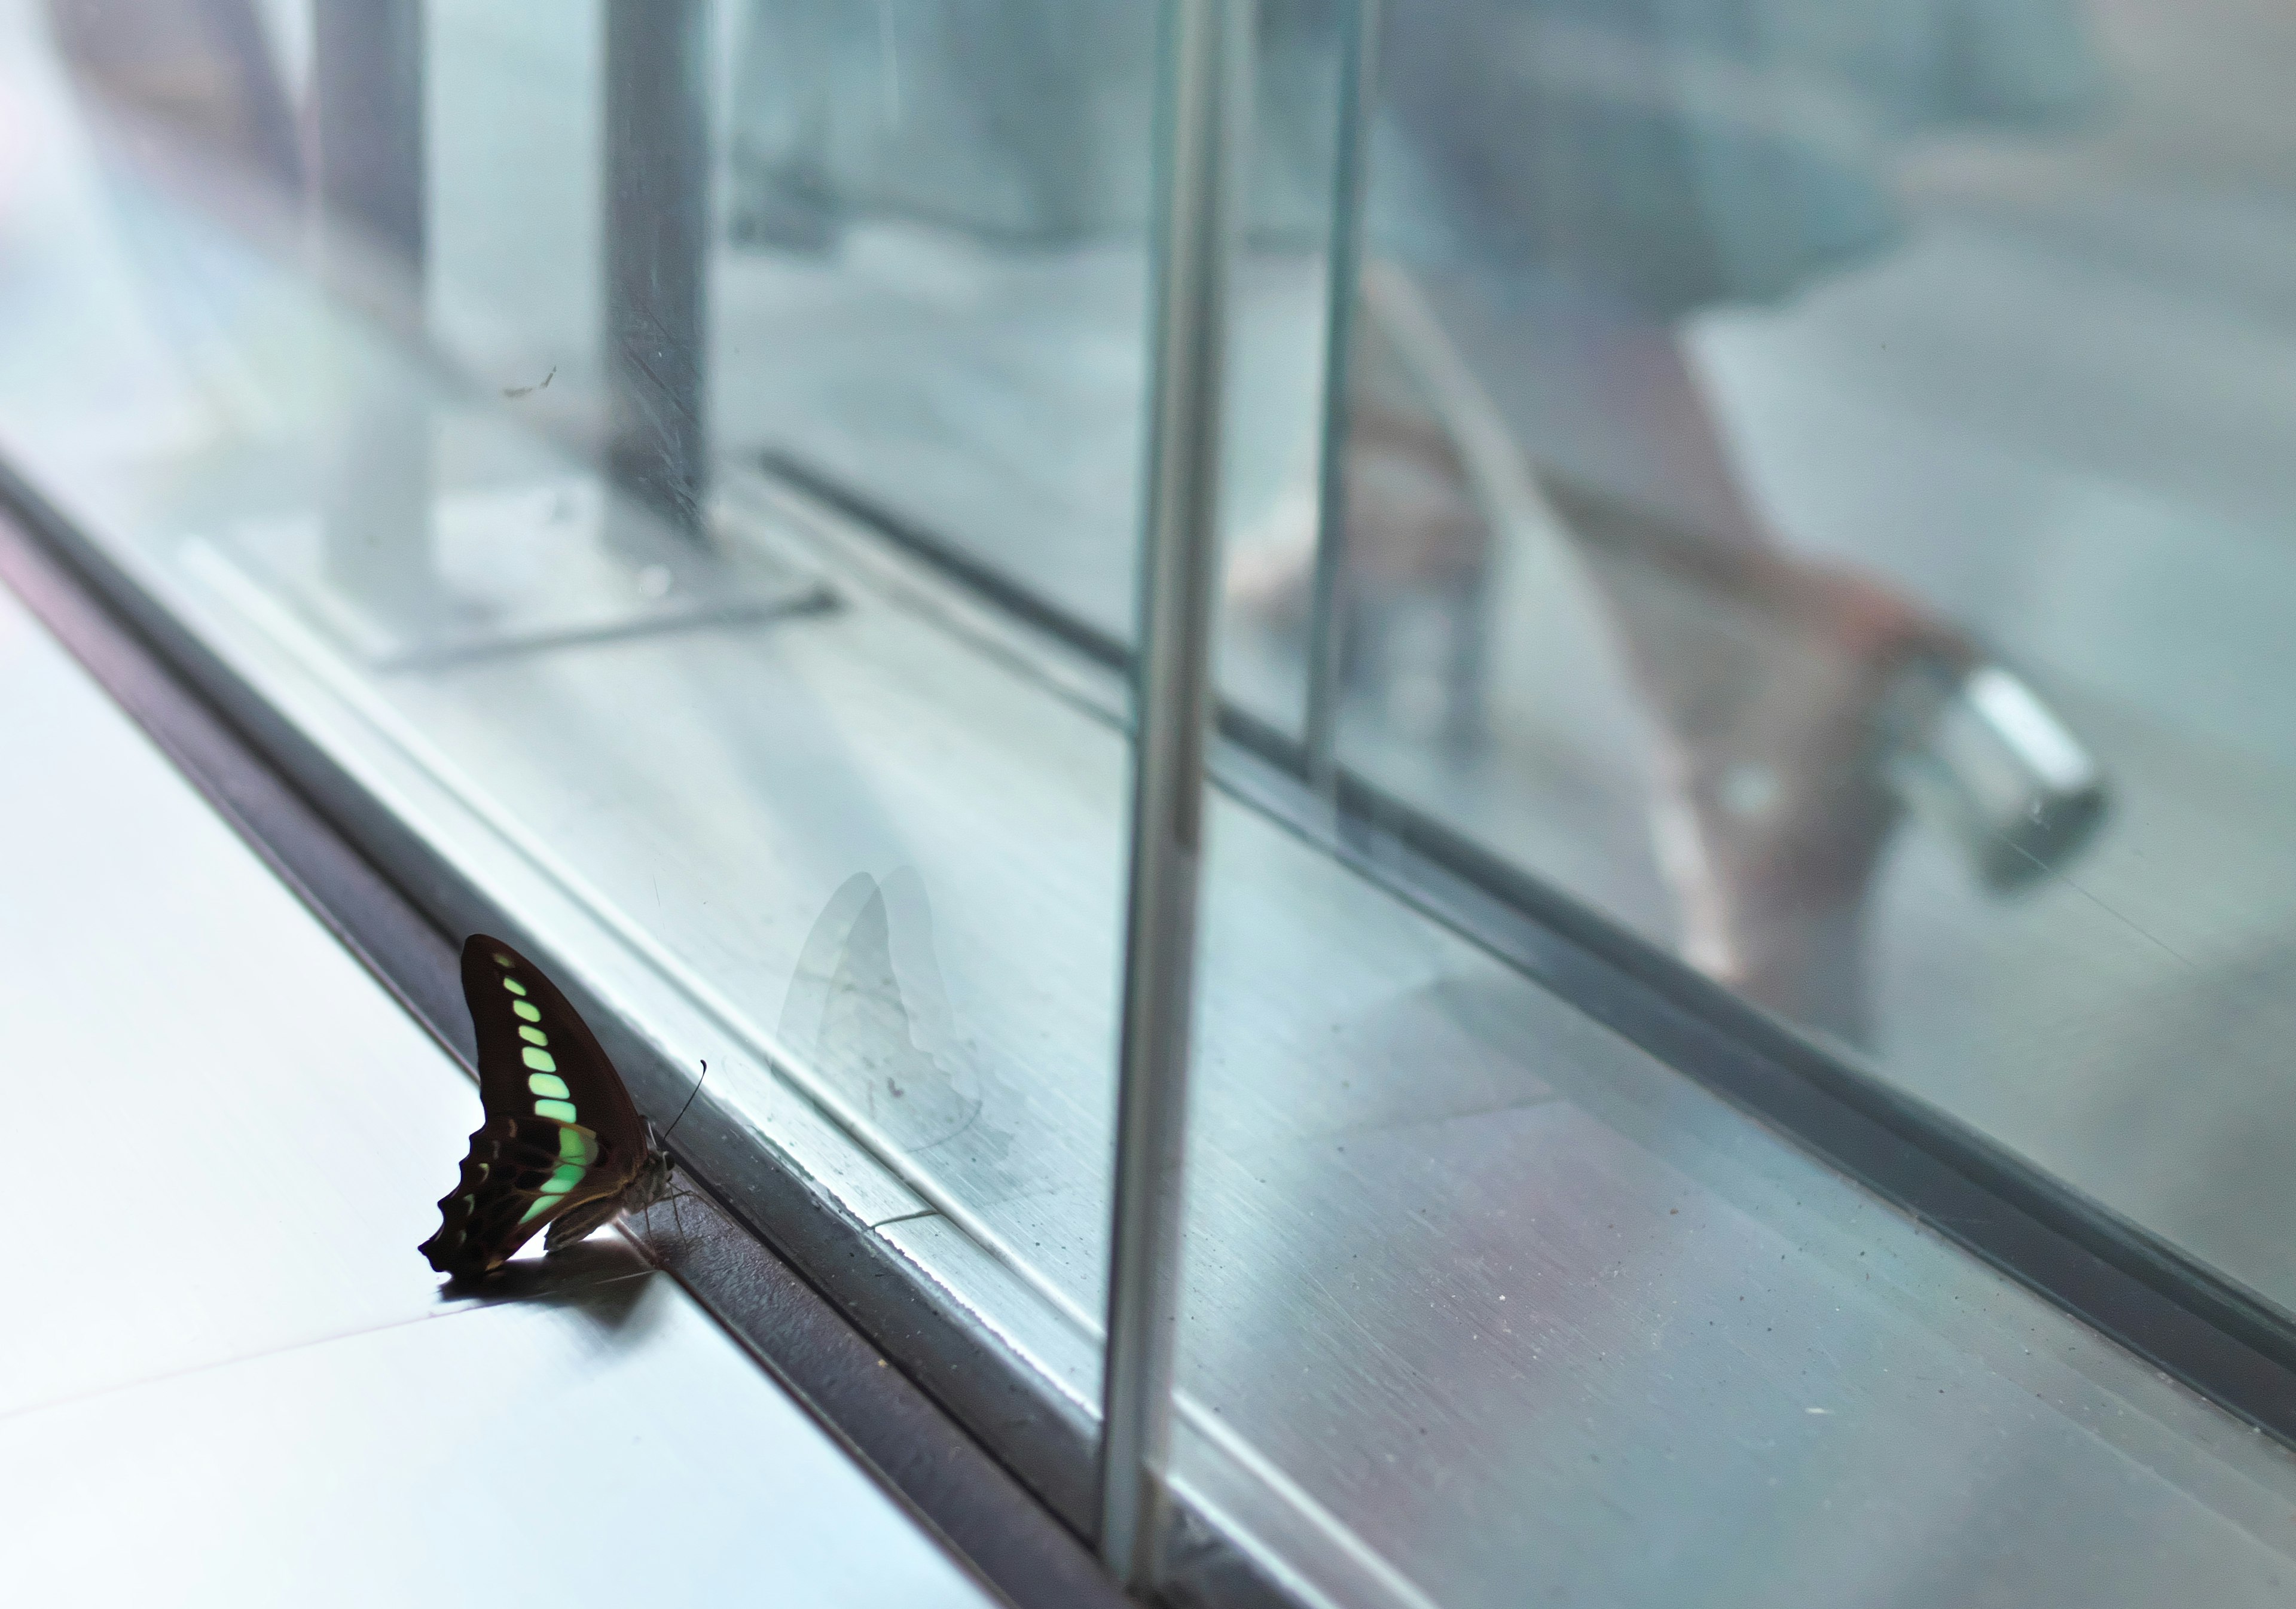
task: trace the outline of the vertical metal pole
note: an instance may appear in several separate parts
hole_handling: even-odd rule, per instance
[[[423,339],[427,267],[424,6],[422,0],[316,0],[312,14],[310,95],[316,239],[320,274],[330,291],[411,348]],[[429,580],[432,465],[430,413],[422,399],[358,373],[331,449],[323,496],[325,569],[335,586],[366,606],[385,612],[422,607]]]
[[[1350,422],[1349,396],[1353,337],[1358,310],[1369,125],[1374,115],[1381,0],[1349,0],[1349,27],[1342,54],[1333,208],[1329,250],[1317,530],[1311,591],[1304,743],[1307,776],[1311,788],[1336,809],[1338,772],[1337,730],[1344,632],[1340,606],[1346,537],[1346,464]]]
[[[278,186],[283,193],[299,196],[304,168],[293,106],[275,69],[253,0],[197,0],[189,9],[200,15],[233,68],[242,98],[240,153],[253,171]],[[114,13],[115,25],[134,30],[135,20]]]
[[[395,324],[419,323],[426,248],[423,0],[316,0],[312,16],[311,96],[313,103],[314,174],[321,230],[318,244],[329,284],[341,294],[360,296],[371,313]]]
[[[1164,7],[1151,391],[1135,699],[1135,759],[1100,1479],[1100,1551],[1105,1565],[1128,1590],[1153,1587],[1160,1572],[1181,1225],[1180,1215],[1197,898],[1204,842],[1204,775],[1210,697],[1226,292],[1234,199],[1234,152],[1244,100],[1252,0],[1167,0]]]
[[[708,438],[705,412],[706,274],[709,215],[709,9],[705,0],[606,0],[604,120],[606,353],[611,415],[608,464],[614,479],[681,529],[700,536],[708,487]]]

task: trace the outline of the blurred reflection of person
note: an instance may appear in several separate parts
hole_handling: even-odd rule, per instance
[[[1869,256],[1897,237],[1890,161],[1906,137],[1942,124],[2062,121],[2088,101],[2095,71],[2071,0],[1398,0],[1382,41],[1383,114],[1372,160],[1372,251],[1414,273],[1451,348],[1525,454],[1598,588],[1660,733],[1663,786],[1653,814],[1660,865],[1677,894],[1688,958],[1768,1006],[1855,1037],[1863,1033],[1857,940],[1866,887],[1906,796],[1934,802],[1963,829],[1988,882],[2013,885],[2070,850],[2095,822],[2103,796],[2087,756],[2035,695],[1956,628],[1871,577],[1785,554],[1742,485],[1678,332],[1689,313],[1722,303],[1775,302],[1820,274]],[[1359,457],[1402,433],[1360,388]],[[1413,320],[1388,319],[1390,341],[1407,348]],[[1365,301],[1374,331],[1395,291]],[[1349,548],[1377,539],[1350,523]]]
[[[254,0],[143,0],[132,4],[94,0],[46,0],[47,37],[77,107],[111,205],[109,216],[159,334],[217,408],[261,414],[260,388],[248,374],[232,332],[247,293],[245,276],[193,244],[153,201],[160,193],[191,198],[201,210],[282,235],[299,194],[303,167],[295,114]]]
[[[1663,759],[1654,835],[1693,963],[1789,1016],[1858,1036],[1860,912],[1882,850],[1910,799],[1955,822],[1988,882],[2009,887],[2075,850],[2104,797],[2088,755],[2036,694],[1956,628],[1871,576],[1784,553],[1737,475],[1679,333],[1688,315],[1717,305],[1773,302],[1897,238],[1889,168],[1906,138],[1952,123],[2041,123],[2075,114],[2091,96],[2094,70],[2072,0],[1390,0],[1379,47],[1380,110],[1370,135],[1366,287],[1353,368],[1341,604],[1353,674],[1375,678],[1387,605],[1415,589],[1447,601],[1454,740],[1473,741],[1492,517],[1462,441],[1461,392],[1500,427],[1591,575],[1657,727]],[[887,9],[865,0],[757,0],[735,105],[735,228],[767,243],[820,247],[851,217],[905,215],[1011,242],[1055,242],[1138,227],[1145,215],[1153,7],[1070,0],[938,0]],[[1249,225],[1258,238],[1313,239],[1327,214],[1336,48],[1349,8],[1334,0],[1263,0]],[[1239,556],[1230,595],[1271,621],[1303,613],[1313,503],[1292,536]],[[1446,404],[1430,370],[1464,373]]]
[[[299,182],[301,162],[295,117],[252,0],[144,0],[140,4],[105,4],[101,0],[48,0],[46,10],[54,42],[77,88],[135,120],[134,133],[148,144],[174,143],[190,160],[227,165],[289,192]]]

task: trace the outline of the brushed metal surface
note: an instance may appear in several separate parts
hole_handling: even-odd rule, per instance
[[[1190,1423],[1226,1434],[1182,1440],[1176,1465],[1184,1492],[1210,1494],[1228,1518],[1283,1537],[1328,1515],[1376,1556],[1365,1562],[1296,1540],[1284,1549],[1341,1601],[1414,1604],[2156,1604],[2193,1592],[2210,1603],[2278,1604],[2296,1581],[2296,1471],[2284,1449],[2228,1421],[2066,1316],[1704,1101],[1676,1096],[1664,1072],[1586,1044],[1569,1047],[1589,1078],[1569,1099],[1299,1145],[1194,1157],[1199,1234],[1181,1370]],[[1279,1505],[1239,1462],[1234,1443],[1292,1476],[1307,1502]]]

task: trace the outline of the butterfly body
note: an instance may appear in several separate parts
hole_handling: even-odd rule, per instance
[[[668,1194],[670,1162],[586,1024],[544,974],[510,946],[485,935],[472,935],[461,957],[463,986],[477,1036],[484,1123],[472,1135],[455,1188],[439,1201],[442,1227],[421,1249],[435,1268],[460,1279],[480,1278],[497,1268],[536,1233],[546,1231],[546,1247],[554,1252],[578,1241],[626,1210],[639,1210]]]

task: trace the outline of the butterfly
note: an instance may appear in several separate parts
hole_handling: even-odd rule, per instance
[[[578,1013],[538,968],[503,940],[474,933],[462,950],[462,984],[476,1032],[484,1124],[473,1133],[456,1187],[439,1201],[441,1227],[420,1247],[434,1268],[460,1279],[480,1278],[499,1268],[536,1233],[547,1229],[546,1248],[553,1252],[578,1242],[625,1210],[640,1211],[670,1196],[671,1162],[604,1052]]]

